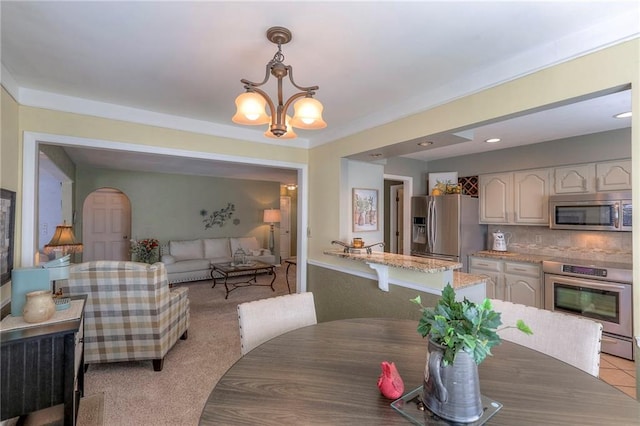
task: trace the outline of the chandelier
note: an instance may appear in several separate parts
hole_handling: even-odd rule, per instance
[[[278,50],[271,61],[267,62],[265,78],[262,82],[257,83],[242,79],[246,92],[238,96],[235,101],[237,109],[232,121],[239,124],[252,125],[261,125],[270,123],[265,133],[265,137],[285,139],[292,139],[297,136],[293,131],[293,127],[304,129],[320,129],[326,127],[326,123],[322,117],[323,105],[313,97],[319,86],[304,87],[297,85],[294,80],[292,66],[283,64],[284,56],[280,45],[290,42],[293,34],[285,27],[271,27],[266,32],[267,39],[278,46]],[[267,93],[259,88],[269,80],[271,74],[277,79],[277,106]],[[284,102],[282,86],[282,81],[287,75],[292,85],[301,92],[296,93]],[[294,113],[293,118],[286,114],[293,101]],[[270,115],[266,114],[266,105],[268,104]]]

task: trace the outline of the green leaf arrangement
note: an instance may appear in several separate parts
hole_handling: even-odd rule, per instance
[[[480,364],[491,352],[491,348],[501,343],[501,339],[497,333],[498,327],[502,325],[501,314],[493,310],[489,299],[485,299],[480,305],[465,299],[461,302],[455,301],[455,292],[449,283],[442,291],[442,297],[434,308],[429,308],[422,305],[420,296],[410,300],[419,305],[422,313],[417,330],[424,337],[428,336],[431,341],[444,347],[445,351],[443,358],[443,362],[445,366],[453,363],[458,352],[463,350],[473,357],[476,364]],[[526,334],[533,334],[531,330],[522,320],[518,320],[515,327]],[[500,329],[513,328],[513,326],[507,326]]]

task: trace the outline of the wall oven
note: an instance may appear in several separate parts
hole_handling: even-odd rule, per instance
[[[601,351],[610,354],[633,360],[633,326],[632,269],[630,265],[616,263],[586,264],[582,265],[573,260],[569,262],[555,261],[544,261],[543,266],[545,285],[545,308],[551,310],[573,315],[582,316],[600,322],[603,326],[603,333]]]
[[[632,231],[632,205],[630,192],[616,192],[614,193],[578,194],[564,195],[557,195],[549,197],[550,229],[612,231]]]

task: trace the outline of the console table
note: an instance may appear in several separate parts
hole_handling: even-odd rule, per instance
[[[0,331],[0,420],[5,420],[64,403],[64,425],[75,425],[79,401],[84,389],[84,362],[83,353],[84,309],[87,295],[71,297],[75,310],[76,300],[81,303],[77,317],[55,322],[58,311],[52,319],[39,324]]]

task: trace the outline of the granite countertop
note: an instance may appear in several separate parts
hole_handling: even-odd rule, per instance
[[[434,273],[463,268],[460,262],[454,262],[436,259],[411,256],[382,252],[372,252],[371,254],[361,253],[347,253],[339,249],[325,250],[324,254],[365,263],[379,264],[409,270],[427,273]]]
[[[488,277],[483,275],[472,274],[454,271],[453,276],[454,281],[452,285],[453,289],[457,289],[469,287],[483,283],[485,283],[488,281]]]
[[[482,257],[503,260],[519,262],[532,263],[540,264],[546,260],[554,260],[554,258],[550,256],[538,255],[522,253],[510,252],[505,252],[489,250],[483,250],[476,252],[472,253],[468,256]]]

